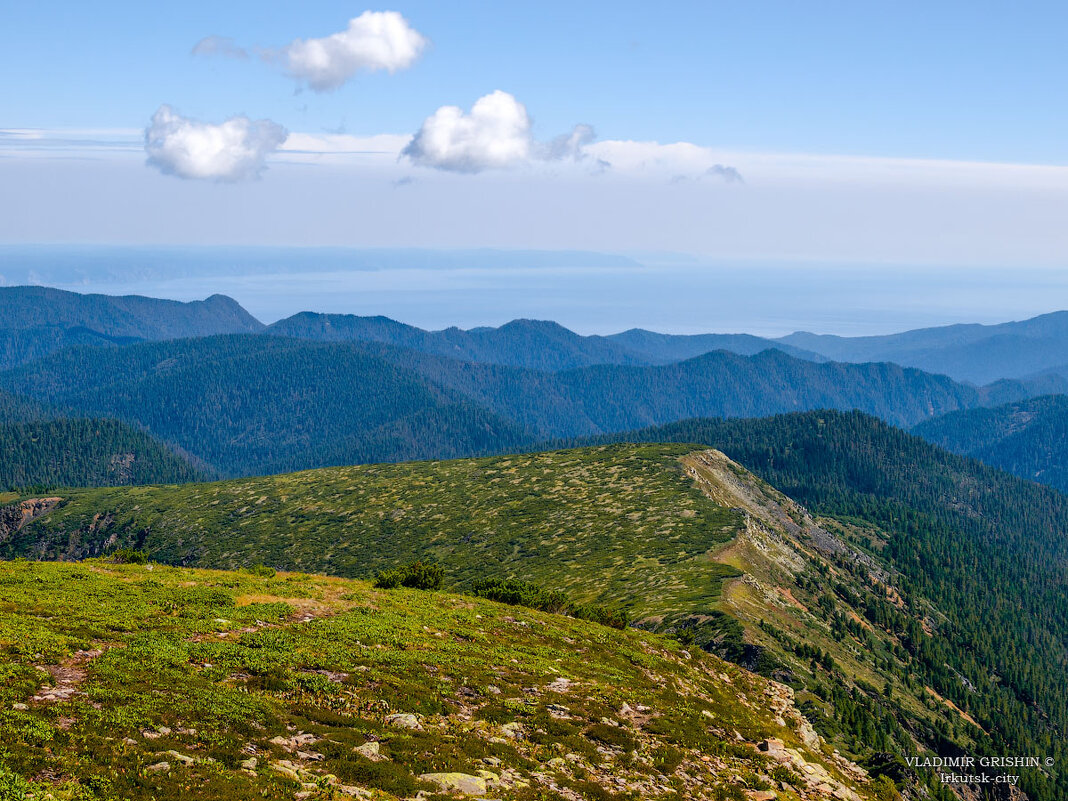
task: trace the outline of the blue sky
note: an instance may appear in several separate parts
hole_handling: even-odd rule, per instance
[[[1068,10],[1064,3],[851,2],[479,3],[408,3],[394,7],[433,43],[417,66],[393,75],[364,75],[334,93],[310,97],[261,63],[191,57],[192,45],[207,35],[229,36],[245,47],[279,47],[298,37],[322,36],[341,29],[365,8],[348,2],[188,2],[169,4],[73,2],[0,2],[5,23],[0,32],[0,74],[7,76],[1,115],[6,127],[79,128],[142,127],[160,102],[173,104],[194,117],[221,118],[238,112],[276,120],[291,130],[345,129],[361,134],[413,131],[430,111],[446,102],[461,105],[497,88],[519,96],[548,134],[585,121],[607,138],[694,142],[729,148],[1065,164],[1068,135],[1068,50],[1062,45]]]
[[[0,2],[0,73],[6,77],[0,108],[0,242],[222,243],[456,247],[575,247],[614,251],[675,249],[714,257],[1065,267],[1068,242],[1062,222],[1068,206],[1068,50],[1062,46],[1068,11],[1063,3],[951,2],[406,3],[379,7],[336,2],[73,2]],[[334,35],[368,10],[398,12],[423,43],[396,71],[358,69],[335,90],[315,92],[293,67],[291,42]],[[478,128],[465,145],[437,109],[458,105],[461,125],[471,122],[473,103],[499,89],[492,120],[513,127],[497,156]],[[235,162],[226,152],[182,157],[190,136],[212,135],[237,114],[234,142],[245,149]],[[204,37],[227,37],[247,58],[192,54]],[[143,131],[151,125],[155,143],[146,155]],[[553,138],[570,136],[574,143],[553,151]],[[419,131],[424,145],[403,150]]]

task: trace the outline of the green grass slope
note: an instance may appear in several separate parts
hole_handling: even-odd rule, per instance
[[[78,564],[0,563],[0,731],[0,798],[13,799],[180,801],[277,798],[340,799],[452,798],[458,794],[521,801],[644,799],[888,799],[886,782],[869,782],[853,764],[803,739],[803,720],[788,689],[667,639],[460,596],[404,590],[375,591],[366,583],[297,574],[271,576],[96,562]],[[769,736],[781,740],[781,749],[765,754],[755,746]]]
[[[174,564],[235,568],[261,562],[277,567],[364,578],[408,560],[431,557],[447,568],[451,583],[462,585],[486,576],[524,578],[565,590],[576,601],[626,605],[636,617],[707,608],[718,597],[722,567],[709,563],[708,550],[731,539],[743,524],[743,515],[718,505],[695,488],[678,459],[692,448],[668,445],[637,448],[626,446],[481,459],[336,468],[207,484],[140,488],[134,491],[99,489],[72,492],[55,512],[0,541],[0,554],[82,559],[124,544],[148,549],[155,558]]]

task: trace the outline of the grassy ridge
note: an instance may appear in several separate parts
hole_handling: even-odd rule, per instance
[[[626,605],[635,618],[666,615],[681,610],[708,610],[718,597],[724,570],[710,562],[707,551],[735,536],[744,517],[717,504],[698,491],[677,460],[692,448],[676,445],[617,446],[493,458],[337,468],[208,484],[72,492],[60,509],[0,542],[2,556],[86,557],[123,544],[147,548],[155,558],[173,564],[234,568],[261,562],[277,567],[361,578],[417,558],[430,558],[444,565],[453,584],[463,585],[481,577],[518,577],[565,591],[574,601]]]

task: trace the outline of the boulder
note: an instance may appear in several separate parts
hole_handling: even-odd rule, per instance
[[[462,794],[479,796],[485,794],[487,790],[487,781],[480,777],[462,773],[428,773],[417,776],[419,780],[435,784],[445,792],[450,792]]]
[[[422,726],[419,719],[416,715],[409,713],[396,713],[386,716],[385,720],[386,724],[394,728],[399,728],[417,730],[422,730]]]

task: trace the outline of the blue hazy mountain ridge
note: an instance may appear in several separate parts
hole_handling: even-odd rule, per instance
[[[1068,493],[1068,395],[1053,395],[1034,398],[990,408],[979,408],[954,412],[922,422],[911,429],[911,433],[952,452],[973,457],[1018,476],[1045,484]]]
[[[222,295],[214,295],[202,301],[184,302],[136,296],[115,296],[77,293],[41,286],[0,287],[0,368],[16,366],[68,347],[80,345],[117,346],[143,340],[157,340],[227,333],[256,333],[265,327],[234,300]]]
[[[831,359],[850,362],[887,361],[947,375],[955,379],[982,385],[1004,378],[1026,378],[1042,373],[1053,373],[1068,378],[1068,311],[1058,311],[1025,320],[992,325],[968,324],[919,329],[885,336],[848,337],[797,332],[776,341],[812,351]]]
[[[772,349],[747,357],[721,350],[669,365],[595,365],[554,372],[459,360],[381,343],[312,341],[260,335],[225,335],[171,341],[135,343],[121,348],[73,348],[0,374],[0,388],[55,406],[73,416],[112,417],[135,424],[227,475],[267,473],[329,465],[439,458],[506,451],[545,440],[623,431],[696,416],[750,417],[818,408],[859,409],[905,427],[932,416],[988,403],[985,390],[894,364],[813,363]],[[1022,384],[1015,399],[1028,396]]]
[[[381,316],[364,316],[302,312],[268,326],[268,334],[331,342],[352,341],[379,342],[462,360],[544,370],[560,370],[600,364],[637,365],[659,365],[684,360],[716,350],[725,350],[744,355],[753,355],[767,349],[778,349],[797,357],[826,362],[823,356],[764,338],[746,334],[671,335],[636,329],[608,336],[580,335],[552,321],[514,320],[499,327],[482,327],[465,330],[453,327],[438,331],[428,331]]]

